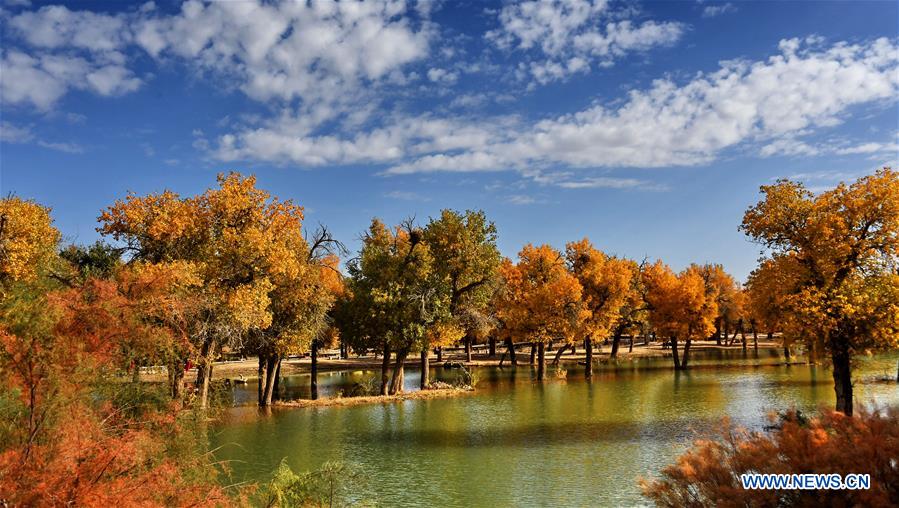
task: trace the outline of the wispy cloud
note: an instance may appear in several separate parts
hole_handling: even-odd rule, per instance
[[[702,17],[707,18],[715,17],[723,14],[736,12],[737,8],[734,4],[730,2],[726,2],[721,4],[709,5],[704,6],[702,13]]]
[[[79,154],[84,152],[83,147],[77,143],[69,142],[56,142],[40,139],[32,130],[30,126],[18,126],[3,120],[0,124],[0,141],[13,144],[33,144],[44,148],[71,154]]]
[[[25,143],[31,141],[34,137],[34,136],[30,128],[26,126],[18,126],[6,121],[2,121],[0,124],[0,141],[11,143]]]
[[[647,191],[664,191],[669,189],[663,184],[635,178],[604,176],[585,176],[579,172],[567,171],[545,172],[532,170],[523,172],[523,175],[539,185],[552,186],[567,189],[597,189],[601,188],[612,189],[631,189]]]
[[[394,190],[383,195],[389,198],[400,200],[411,201],[417,201],[426,202],[431,200],[431,198],[420,194],[415,192]]]
[[[592,189],[597,188],[620,189],[632,189],[658,191],[664,191],[669,189],[664,185],[636,179],[625,178],[595,177],[576,180],[563,181],[556,185],[562,188],[573,189]]]
[[[541,202],[532,196],[520,194],[507,196],[504,200],[506,203],[514,205],[527,205],[536,204]]]
[[[82,146],[76,143],[66,142],[56,142],[38,141],[36,145],[49,149],[71,154],[79,154],[85,152]]]
[[[786,156],[790,157],[805,156],[836,155],[840,156],[859,155],[870,155],[874,160],[886,156],[899,154],[899,142],[894,140],[899,137],[898,132],[893,141],[876,142],[872,141],[862,142],[855,142],[848,140],[830,140],[818,143],[806,142],[792,137],[788,137],[776,140],[762,147],[759,154],[763,157],[778,156]]]

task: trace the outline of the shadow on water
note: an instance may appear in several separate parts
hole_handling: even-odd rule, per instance
[[[469,429],[461,430],[439,429],[395,429],[385,428],[374,431],[363,432],[357,435],[358,440],[406,446],[442,448],[488,448],[499,447],[540,448],[549,445],[570,445],[574,444],[648,441],[665,442],[680,438],[688,438],[705,429],[715,428],[722,422],[718,419],[704,418],[645,422],[638,425],[624,421],[538,423],[493,429]]]

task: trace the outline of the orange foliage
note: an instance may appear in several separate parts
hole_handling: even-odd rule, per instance
[[[588,313],[581,304],[582,289],[578,279],[568,271],[561,253],[547,245],[536,247],[528,244],[519,253],[519,262],[515,265],[508,259],[504,261],[499,270],[504,284],[497,301],[497,314],[511,336],[516,339],[537,342],[553,340],[574,341]]]
[[[0,502],[14,506],[79,506],[94,507],[117,506],[229,506],[230,501],[221,490],[207,479],[191,480],[184,473],[185,463],[165,457],[168,439],[176,439],[180,428],[174,412],[149,415],[150,421],[125,418],[110,409],[98,412],[82,404],[68,404],[63,424],[42,431],[40,441],[27,448],[9,448],[0,453]]]
[[[658,506],[673,507],[816,506],[899,506],[899,471],[894,464],[899,452],[899,410],[894,408],[882,411],[865,412],[850,418],[839,412],[826,411],[820,416],[807,422],[796,413],[789,413],[779,427],[768,433],[749,432],[735,427],[726,420],[718,438],[699,440],[672,465],[665,468],[660,479],[641,482],[644,494]],[[837,474],[864,473],[871,474],[871,488],[856,490],[791,490],[787,491],[743,489],[739,476],[745,473],[797,474],[802,473]]]
[[[644,274],[647,291],[647,299],[650,305],[650,320],[659,334],[665,337],[673,337],[679,339],[702,339],[709,336],[714,329],[714,320],[718,312],[716,293],[708,293],[703,277],[695,265],[676,275],[670,268],[659,261],[647,267]]]
[[[633,290],[632,281],[638,269],[633,261],[611,257],[598,250],[586,239],[576,242],[571,242],[566,245],[566,257],[571,271],[578,279],[582,287],[582,297],[586,313],[583,334],[587,337],[606,338],[622,318],[622,310],[629,302],[638,297]]]
[[[89,279],[83,286],[47,292],[41,287],[21,287],[4,299],[0,308],[0,366],[10,393],[19,397],[5,401],[15,407],[14,421],[5,423],[0,454],[0,500],[15,506],[71,505],[84,506],[165,506],[194,504],[209,505],[224,504],[224,495],[210,478],[190,479],[190,469],[209,471],[210,465],[197,462],[199,455],[181,456],[175,451],[185,446],[179,403],[143,398],[128,399],[128,391],[136,388],[113,377],[127,367],[137,356],[155,354],[172,346],[173,328],[151,318],[154,304],[172,284],[171,280],[157,287],[161,274],[150,276],[137,266],[118,281]]]

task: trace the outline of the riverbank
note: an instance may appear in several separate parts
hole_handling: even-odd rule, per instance
[[[348,397],[339,397],[323,398],[315,400],[302,399],[287,401],[278,401],[273,404],[275,407],[292,408],[331,407],[337,406],[341,407],[374,404],[386,404],[412,400],[419,400],[456,397],[476,393],[472,387],[456,387],[449,386],[401,393],[393,395],[383,395]]]
[[[455,362],[470,367],[494,367],[500,365],[500,361],[504,358],[503,366],[512,366],[507,351],[498,344],[496,354],[493,358],[484,352],[473,353],[471,362],[466,361],[466,356],[463,351],[446,351],[442,356],[442,361],[438,362],[436,355],[432,353],[429,360],[432,367],[439,367],[445,362]],[[337,358],[336,352],[321,352],[318,361],[318,372],[366,370],[380,370],[382,362],[381,357],[369,356],[344,359]],[[220,362],[215,362],[213,376],[217,379],[256,379],[258,375],[258,361],[254,358],[244,360]],[[670,348],[663,348],[660,343],[650,343],[649,345],[635,344],[631,352],[626,344],[621,344],[618,352],[617,361],[624,361],[642,358],[669,357],[673,355]],[[281,374],[285,376],[301,374],[308,374],[311,370],[311,358],[288,358],[282,361]],[[729,346],[717,345],[715,341],[694,341],[690,352],[722,351],[742,351],[742,347],[739,343]],[[579,346],[574,353],[567,349],[559,359],[559,363],[570,366],[584,362],[586,358],[584,348]],[[594,345],[594,361],[601,364],[613,361],[610,357],[610,345]],[[165,381],[167,377],[164,370],[142,373],[141,379],[147,381]],[[530,359],[529,348],[519,347],[516,355],[519,365],[527,365]],[[777,349],[782,347],[778,341],[760,340],[758,344],[759,350]],[[554,363],[559,347],[546,351],[546,363],[550,365]],[[407,368],[416,368],[419,364],[418,359],[406,361]],[[195,369],[191,369],[186,375],[186,380],[195,375]],[[751,338],[748,351],[754,351]]]

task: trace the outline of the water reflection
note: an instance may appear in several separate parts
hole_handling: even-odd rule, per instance
[[[232,409],[211,439],[221,459],[232,460],[233,477],[227,481],[265,480],[284,456],[295,470],[310,470],[331,459],[359,463],[372,477],[370,496],[386,506],[634,505],[642,503],[635,478],[654,474],[671,461],[697,434],[717,430],[724,415],[749,428],[762,428],[769,413],[793,407],[811,412],[820,404],[833,405],[831,372],[823,366],[785,365],[776,351],[759,352],[695,355],[695,368],[686,372],[672,372],[669,359],[652,359],[597,366],[592,382],[584,382],[582,368],[567,367],[562,379],[551,374],[545,383],[536,383],[532,366],[478,369],[478,393],[473,396],[338,408],[331,407],[297,410],[276,410],[262,418],[252,406]],[[898,385],[863,381],[895,370],[897,356],[862,358],[857,364],[856,389],[858,400],[899,403]],[[324,373],[319,384],[325,396],[379,372]],[[308,376],[296,376],[285,383],[297,397],[308,393]],[[418,387],[418,373],[411,369],[406,373],[406,389]],[[249,394],[243,400],[255,400],[255,385],[235,389]],[[437,377],[456,374],[435,369]]]

